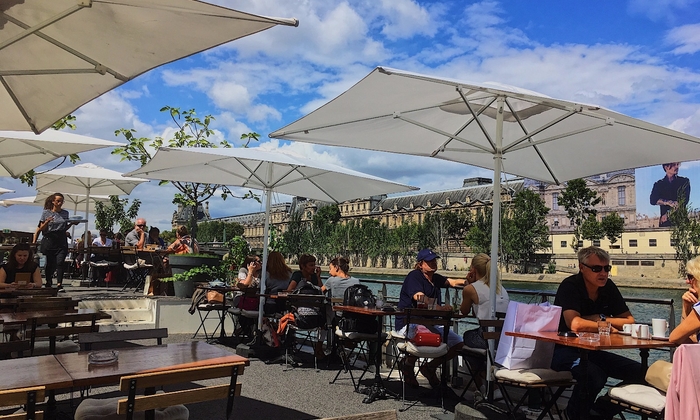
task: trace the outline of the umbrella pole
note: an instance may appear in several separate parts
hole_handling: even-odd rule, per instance
[[[268,256],[269,229],[270,209],[270,204],[272,192],[270,188],[265,188],[265,217],[263,237],[263,257],[260,284],[260,294],[263,296],[265,289],[267,274],[267,269],[266,271]],[[265,297],[261,296],[259,303],[258,330],[262,331],[262,324],[265,300]],[[273,167],[270,164],[270,169]]]
[[[500,96],[498,100],[496,124],[496,134],[495,136],[496,148],[494,155],[493,201],[492,218],[491,247],[490,284],[491,319],[496,319],[496,301],[498,266],[498,257],[499,233],[501,206],[501,185],[500,180],[501,176],[502,158],[503,122],[503,114],[505,98]],[[487,381],[491,384],[493,380],[493,373],[491,367],[491,358],[487,358]],[[488,340],[489,351],[493,356],[495,348],[495,339]],[[489,386],[489,390],[493,387]]]

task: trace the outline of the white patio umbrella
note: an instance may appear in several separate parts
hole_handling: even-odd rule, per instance
[[[0,131],[0,177],[17,177],[37,167],[60,157],[89,151],[107,147],[117,147],[123,145],[120,143],[71,133],[64,131],[50,130],[39,135],[29,131]],[[0,111],[0,119],[2,119],[4,111]],[[0,68],[3,63],[0,59]],[[0,110],[5,108],[0,105]]]
[[[273,192],[310,198],[323,201],[337,203],[351,199],[383,194],[416,190],[417,188],[400,184],[328,163],[313,161],[302,157],[279,151],[263,150],[259,148],[178,148],[160,147],[151,161],[139,169],[125,175],[162,180],[218,184],[263,190],[265,194],[265,220],[263,236],[263,267],[267,267],[271,197]],[[261,298],[259,312],[258,327],[262,328],[263,302]],[[264,292],[266,273],[264,269],[259,291]]]
[[[0,195],[7,193],[12,193],[16,191],[12,190],[11,190],[0,187]]]
[[[56,169],[36,176],[36,188],[40,191],[57,191],[63,194],[85,194],[85,208],[86,214],[85,241],[87,242],[89,204],[92,200],[91,194],[104,196],[113,195],[129,195],[134,188],[141,183],[149,181],[145,179],[123,177],[122,173],[108,169],[89,163],[85,163],[69,167]]]
[[[14,130],[32,130],[38,133],[49,127],[56,121],[93,99],[151,69],[242,37],[262,31],[277,25],[298,26],[296,19],[262,17],[194,0],[26,0],[0,2],[0,128]]]
[[[433,157],[463,163],[494,170],[493,219],[491,253],[491,278],[496,278],[499,236],[501,173],[505,172],[550,183],[557,183],[616,170],[641,167],[670,162],[700,159],[700,139],[615,112],[599,106],[554,99],[532,91],[495,83],[477,84],[433,77],[383,67],[379,67],[347,91],[308,115],[270,134],[271,137],[321,144]],[[496,282],[492,282],[490,292],[491,302],[495,302]]]

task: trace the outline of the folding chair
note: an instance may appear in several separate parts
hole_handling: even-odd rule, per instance
[[[300,351],[303,346],[308,342],[312,342],[315,334],[318,342],[321,330],[326,327],[326,323],[319,320],[320,325],[310,328],[304,328],[304,326],[296,325],[292,323],[288,323],[285,333],[285,371],[289,370],[290,350],[293,354]],[[294,313],[300,308],[311,308],[316,310],[320,314],[319,317],[325,318],[326,306],[330,304],[327,297],[323,295],[313,295],[291,294],[287,296],[287,306],[290,312]],[[304,333],[302,342],[298,342],[296,338],[297,332]],[[318,359],[314,351],[314,368],[318,371]],[[296,360],[293,364],[297,364]]]
[[[144,261],[138,259],[136,250],[123,247],[122,249],[122,255],[123,265],[127,272],[127,281],[121,290],[124,291],[129,288],[129,285],[133,283],[137,285],[133,289],[134,293],[141,287],[145,285],[145,281],[153,266],[152,264],[148,264]]]
[[[200,324],[199,326],[193,335],[192,338],[196,337],[201,329],[204,333],[205,340],[213,340],[217,338],[216,335],[220,328],[222,328],[225,320],[225,315],[229,308],[225,301],[223,302],[205,302],[197,305],[197,310],[200,320]],[[212,313],[215,313],[217,320],[217,324],[214,330],[211,334],[208,333],[205,324],[207,320]]]
[[[43,411],[36,412],[36,404],[42,402],[45,397],[45,387],[39,387],[25,388],[0,391],[0,407],[6,407],[24,405],[24,412],[18,412],[14,414],[4,415],[0,415],[0,419],[7,420],[39,420],[43,419]]]
[[[663,419],[665,415],[666,395],[667,387],[669,380],[665,382],[658,380],[662,376],[670,379],[672,367],[670,363],[659,360],[654,363],[647,371],[645,379],[650,385],[633,384],[610,387],[607,397],[611,403],[619,405],[623,410],[640,416],[644,418]],[[656,376],[650,372],[655,370],[656,367]],[[652,384],[656,386],[649,386]]]
[[[510,369],[500,368],[495,371],[496,384],[500,389],[509,412],[515,419],[515,414],[532,392],[540,393],[544,406],[537,420],[542,420],[546,414],[551,417],[551,408],[555,409],[559,418],[563,419],[562,413],[556,404],[558,399],[566,389],[576,383],[570,371],[555,371],[551,369]],[[484,338],[487,340],[500,338],[504,322],[503,318],[495,320],[480,320],[480,325],[484,331]],[[521,398],[515,405],[507,390],[507,386],[520,388],[526,390]],[[488,357],[493,361],[491,353],[487,352]]]
[[[376,351],[381,351],[381,345],[386,339],[387,335],[383,334],[380,340],[376,332],[366,332],[344,331],[342,328],[345,323],[341,321],[339,327],[335,329],[335,341],[334,345],[342,363],[333,380],[329,382],[331,384],[335,383],[343,372],[349,373],[355,391],[359,390],[360,383],[369,369],[373,364],[370,355],[370,346],[373,344],[377,345]],[[364,368],[361,368],[361,373],[356,381],[353,372],[353,368],[355,368],[360,356],[364,356],[366,364]],[[342,319],[352,315],[351,319],[358,319],[358,315],[343,313]],[[374,323],[376,325],[376,317],[367,315]],[[376,327],[372,328],[376,331]]]

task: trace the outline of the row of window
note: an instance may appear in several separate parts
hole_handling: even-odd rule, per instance
[[[629,247],[638,247],[638,239],[629,239]],[[648,246],[651,247],[657,247],[657,239],[649,239]],[[565,248],[569,245],[566,240],[562,240],[560,243],[560,248]],[[600,247],[600,240],[596,240],[592,241],[592,246]],[[578,246],[579,248],[583,247],[583,241],[578,241]],[[673,240],[670,241],[670,246],[676,246]],[[551,247],[551,242],[550,245]]]
[[[622,186],[617,187],[618,195],[618,206],[626,206],[626,187]],[[556,192],[552,194],[552,210],[559,210],[558,198],[560,194]],[[606,206],[605,194],[601,194],[601,200],[602,198],[601,204]]]

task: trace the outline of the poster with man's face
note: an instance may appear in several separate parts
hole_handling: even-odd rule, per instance
[[[680,206],[688,206],[690,202],[690,196],[691,190],[689,178],[678,175],[681,166],[681,162],[670,162],[662,165],[663,172],[663,176],[653,184],[649,197],[649,204],[653,206],[658,206],[658,210],[659,218],[658,227],[663,228],[667,228],[673,225],[671,218],[672,211]]]

